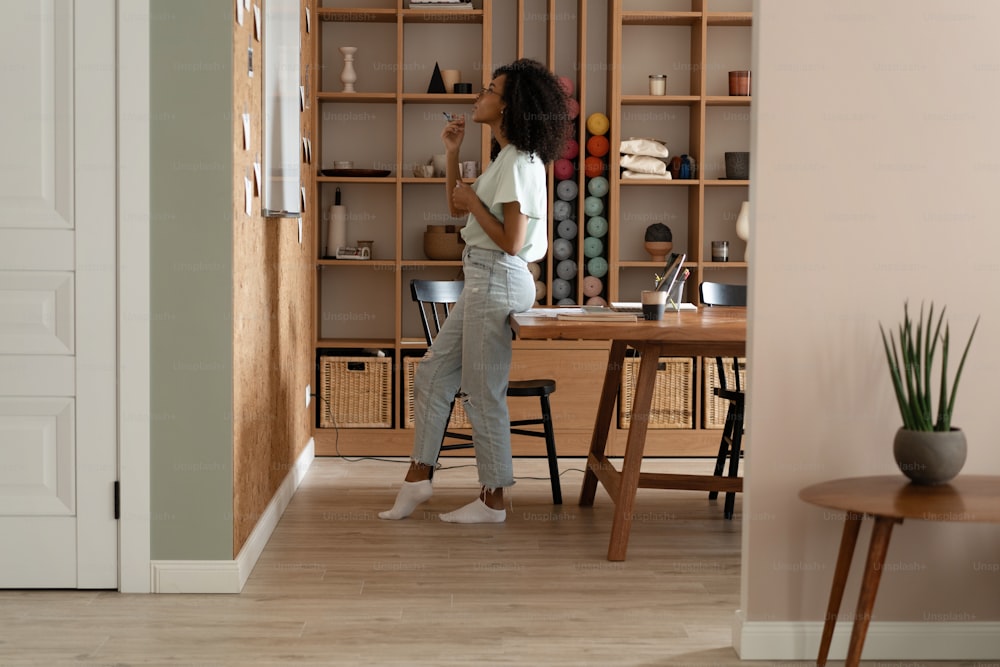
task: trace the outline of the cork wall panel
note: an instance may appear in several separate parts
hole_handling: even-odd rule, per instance
[[[233,303],[234,381],[233,430],[233,541],[235,558],[312,434],[305,397],[311,374],[312,331],[309,271],[313,270],[306,241],[309,237],[313,214],[307,206],[302,219],[266,218],[261,213],[260,187],[254,167],[260,164],[262,144],[262,46],[256,21],[264,19],[264,0],[251,0],[241,23],[234,21],[233,140],[234,177],[233,182]],[[305,3],[302,8],[303,54],[309,54],[309,34],[305,32]],[[308,108],[301,113],[303,137],[311,136]],[[301,150],[303,175],[309,173],[305,150]],[[249,142],[244,137],[244,113],[249,117]],[[247,180],[250,184],[249,215],[245,193]]]

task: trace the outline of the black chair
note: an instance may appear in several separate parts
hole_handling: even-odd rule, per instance
[[[562,504],[562,496],[549,397],[556,389],[556,382],[552,379],[533,379],[529,380],[508,380],[507,397],[539,397],[541,412],[541,417],[536,419],[512,420],[510,430],[512,434],[544,438],[545,442],[552,492],[553,504]],[[414,280],[410,282],[412,299],[417,304],[427,344],[430,346],[465,286],[463,281],[447,280]],[[461,442],[442,444],[442,450],[453,450],[473,447],[472,438],[469,434],[445,430],[444,440],[457,440]],[[520,428],[525,426],[542,426],[542,431]]]
[[[720,387],[714,388],[714,395],[729,402],[726,419],[717,456],[714,475],[719,476],[723,474],[727,457],[729,460],[728,477],[737,477],[739,461],[742,451],[742,438],[744,429],[745,392],[740,381],[741,371],[745,371],[745,364],[738,358],[732,358],[732,367],[735,378],[735,387],[728,387],[723,357],[716,357],[716,364]],[[747,289],[745,285],[738,285],[703,281],[699,287],[700,302],[706,306],[747,306]],[[726,519],[731,519],[734,511],[735,493],[727,492],[723,512]],[[712,491],[709,495],[710,500],[718,497],[718,491]]]

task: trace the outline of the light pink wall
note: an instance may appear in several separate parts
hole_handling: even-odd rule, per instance
[[[752,203],[750,372],[743,558],[743,610],[749,622],[821,621],[824,613],[843,521],[839,515],[803,504],[796,496],[801,486],[838,477],[897,473],[890,446],[899,423],[877,325],[897,323],[905,299],[916,305],[927,299],[948,307],[953,337],[964,340],[977,313],[983,316],[962,382],[954,421],[967,432],[970,450],[964,473],[1000,474],[1000,407],[996,404],[1000,375],[1000,125],[1000,3],[984,0],[955,4],[929,0],[757,0],[754,9],[755,35]],[[1000,527],[910,522],[895,529],[873,621],[937,621],[997,622],[1000,618]],[[844,610],[852,611],[857,598],[857,568],[845,596]],[[867,547],[869,528],[864,527],[858,549]]]

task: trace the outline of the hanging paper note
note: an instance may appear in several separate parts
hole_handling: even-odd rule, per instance
[[[244,23],[244,4],[243,0],[236,0],[236,18],[239,25],[242,26]]]
[[[247,216],[252,216],[252,184],[249,177],[245,176],[244,180],[245,188],[245,212]]]
[[[260,17],[261,19],[260,9],[259,5],[254,4],[253,8],[254,18],[254,24],[255,36],[258,42],[260,41],[261,37],[261,24]]]
[[[244,146],[245,150],[249,150],[251,146],[250,143],[251,140],[250,135],[250,116],[249,112],[244,112],[242,115],[243,132],[244,140]]]
[[[260,193],[261,191],[261,163],[260,156],[261,155],[257,154],[255,162],[253,163],[253,167],[255,187],[255,192]]]

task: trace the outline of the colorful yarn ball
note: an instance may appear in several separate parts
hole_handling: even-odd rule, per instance
[[[602,257],[595,257],[588,260],[587,265],[588,274],[601,278],[607,274],[608,268],[607,260]]]
[[[595,156],[590,156],[585,159],[584,168],[585,174],[587,178],[595,178],[604,174],[606,169],[604,161],[600,158]]]
[[[572,205],[567,201],[558,198],[553,205],[553,216],[554,220],[559,221],[569,218],[572,214]]]
[[[587,130],[593,135],[603,135],[610,129],[610,122],[607,116],[600,112],[595,112],[590,115],[587,120],[586,123]]]
[[[569,160],[564,158],[558,158],[553,165],[553,172],[557,180],[569,179],[573,177],[575,170],[573,163]]]
[[[573,257],[574,247],[571,241],[563,238],[558,238],[553,241],[553,247],[552,251],[554,259],[559,261]]]
[[[558,182],[556,186],[556,193],[558,198],[567,202],[574,200],[578,196],[579,188],[576,181],[567,179]]]
[[[609,192],[609,184],[607,179],[602,176],[598,176],[591,179],[588,183],[588,192],[592,195],[598,197],[603,197]]]
[[[583,287],[583,292],[585,296],[590,297],[598,296],[603,290],[603,283],[600,278],[590,275],[584,278],[582,283]]]
[[[559,224],[556,231],[561,239],[575,239],[578,233],[578,225],[573,219],[564,219]]]
[[[561,278],[555,278],[552,283],[552,289],[551,291],[553,299],[563,299],[571,295],[572,289],[570,282]]]
[[[563,153],[561,157],[568,160],[574,160],[579,154],[579,143],[575,139],[570,138],[566,142]]]
[[[589,258],[597,257],[602,255],[604,250],[604,244],[599,238],[593,237],[586,237],[584,241],[584,255]]]
[[[587,153],[594,156],[601,157],[605,156],[609,152],[610,144],[606,136],[602,135],[595,135],[588,138],[586,145]]]
[[[589,217],[598,216],[602,214],[604,210],[604,204],[601,198],[593,196],[587,196],[584,201],[584,206],[585,214]]]
[[[588,219],[586,223],[586,231],[589,236],[601,238],[604,237],[608,230],[608,222],[603,216],[595,216]]]
[[[570,258],[559,262],[556,267],[557,276],[565,280],[573,280],[577,275],[578,270],[576,262]]]

